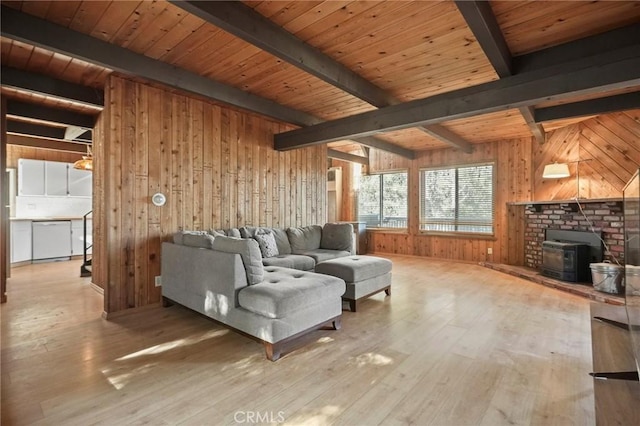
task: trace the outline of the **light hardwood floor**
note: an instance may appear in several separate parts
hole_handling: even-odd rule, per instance
[[[344,312],[341,331],[323,330],[311,333],[302,344],[275,363],[265,359],[262,345],[222,327],[180,306],[155,307],[110,321],[102,320],[102,296],[90,288],[88,279],[78,278],[79,265],[77,261],[34,265],[14,269],[8,287],[8,304],[2,305],[2,424],[82,425],[95,424],[208,424],[261,423],[371,425],[375,424],[458,425],[593,425],[594,410],[590,334],[589,302],[584,299],[475,265],[390,255],[394,263],[393,296],[378,294],[362,303],[357,313]]]

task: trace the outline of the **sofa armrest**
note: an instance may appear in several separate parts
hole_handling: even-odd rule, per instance
[[[180,245],[164,242],[162,246],[161,266],[162,284],[162,295],[179,303],[189,306],[190,297],[200,295],[203,299],[213,297],[226,299],[229,306],[237,307],[237,292],[247,286],[246,272],[240,255],[235,253],[227,253],[214,250]]]

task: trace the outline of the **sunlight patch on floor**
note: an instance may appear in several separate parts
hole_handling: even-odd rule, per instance
[[[113,387],[118,390],[122,389],[135,378],[143,375],[159,364],[160,359],[156,358],[159,355],[178,348],[197,344],[206,340],[216,338],[226,334],[230,331],[226,329],[222,330],[211,330],[197,335],[152,346],[123,356],[116,359],[114,364],[101,370],[102,373]],[[144,362],[145,358],[151,359],[155,362]],[[134,363],[144,363],[135,367]]]
[[[389,365],[393,363],[393,359],[389,357],[379,354],[369,352],[369,353],[362,354],[355,358],[355,363],[358,367],[362,367],[368,365],[376,365],[378,366]]]
[[[326,337],[322,337],[317,340],[318,343],[329,343],[334,341],[335,339],[331,337],[325,336]]]
[[[121,357],[116,359],[116,361],[120,361],[129,360],[137,357],[144,356],[153,355],[166,352],[175,348],[182,346],[192,345],[203,341],[209,339],[227,334],[230,330],[214,330],[206,332],[197,337],[191,337],[172,341],[153,346]]]
[[[323,426],[332,424],[334,419],[341,411],[339,406],[335,405],[326,405],[316,412],[312,412],[298,415],[294,418],[285,420],[284,424],[288,425]]]
[[[156,363],[149,363],[144,365],[137,367],[122,374],[112,374],[112,370],[108,368],[103,369],[102,372],[107,378],[108,382],[117,390],[121,390],[135,377],[144,374],[150,370],[155,367]]]

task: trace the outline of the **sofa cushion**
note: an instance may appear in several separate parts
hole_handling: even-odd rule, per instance
[[[180,245],[189,245],[199,247],[208,245],[210,246],[206,248],[211,248],[207,238],[201,238],[210,235],[205,231],[183,231],[185,230],[174,233],[173,238],[173,242]],[[189,244],[185,243],[185,236],[192,236],[195,238],[188,238]]]
[[[266,258],[262,260],[264,266],[274,266],[295,269],[305,271],[313,271],[316,263],[314,259],[308,256],[291,254],[285,255],[280,254],[280,255],[270,258]]]
[[[323,226],[320,247],[321,249],[325,249],[345,251],[351,252],[353,247],[353,226],[348,223],[327,223]]]
[[[322,249],[317,249],[315,250],[305,251],[300,254],[310,257],[314,259],[316,264],[326,261],[342,257],[351,256],[351,253],[348,251],[330,250]]]
[[[227,237],[215,237],[213,243],[213,249],[229,253],[235,253],[240,254],[247,274],[247,282],[251,285],[260,283],[263,279],[264,273],[262,262],[262,256],[257,242],[252,239],[246,239]]]
[[[287,234],[285,230],[279,228],[259,227],[255,227],[248,226],[240,228],[240,233],[243,238],[253,238],[257,232],[266,232],[271,231],[274,235],[278,249],[279,254],[291,254],[291,248]]]
[[[224,231],[225,235],[229,237],[240,238],[242,237],[240,232],[238,228],[230,228]]]
[[[284,255],[291,254],[292,252],[291,246],[289,240],[286,230],[278,228],[272,228],[278,249],[279,254]]]
[[[183,235],[183,245],[187,246],[203,248],[212,249],[213,247],[214,236],[207,233],[203,234],[192,234],[188,233]]]
[[[278,267],[266,267],[264,281],[260,284],[243,288],[238,294],[239,305],[252,312],[270,318],[283,318],[316,304],[328,300],[341,297],[346,287],[343,280],[328,275],[324,275]]]
[[[253,238],[255,234],[258,230],[262,229],[264,228],[253,227],[249,227],[245,226],[238,229],[242,238]]]
[[[258,243],[263,258],[268,258],[276,256],[279,254],[274,234],[270,231],[264,231],[255,233],[254,238]]]
[[[348,283],[358,282],[384,275],[392,271],[392,263],[390,260],[378,257],[370,256],[349,256],[351,257],[340,258],[326,261],[320,264],[317,264],[315,269],[317,273],[327,274],[342,278]]]
[[[223,230],[216,230],[212,229],[208,232],[215,237],[218,236],[226,236],[225,231]]]
[[[304,251],[314,250],[320,247],[322,232],[322,228],[318,225],[313,225],[309,226],[296,228],[288,228],[287,231],[293,254],[298,254]]]

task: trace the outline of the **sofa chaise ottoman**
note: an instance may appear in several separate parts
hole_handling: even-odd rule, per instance
[[[371,256],[349,256],[325,261],[316,265],[315,271],[318,273],[329,275],[343,279],[346,283],[346,290],[342,298],[349,303],[351,311],[356,312],[358,301],[384,290],[387,295],[391,295],[391,278],[392,262],[387,259]]]
[[[263,342],[268,360],[276,361],[280,356],[284,345],[300,335],[321,327],[330,326],[337,330],[341,325],[342,303],[341,297],[345,290],[345,282],[339,278],[306,271],[262,265],[262,258],[258,244],[255,240],[206,235],[185,236],[190,245],[163,242],[162,247],[162,288],[163,306],[169,306],[175,302]]]

